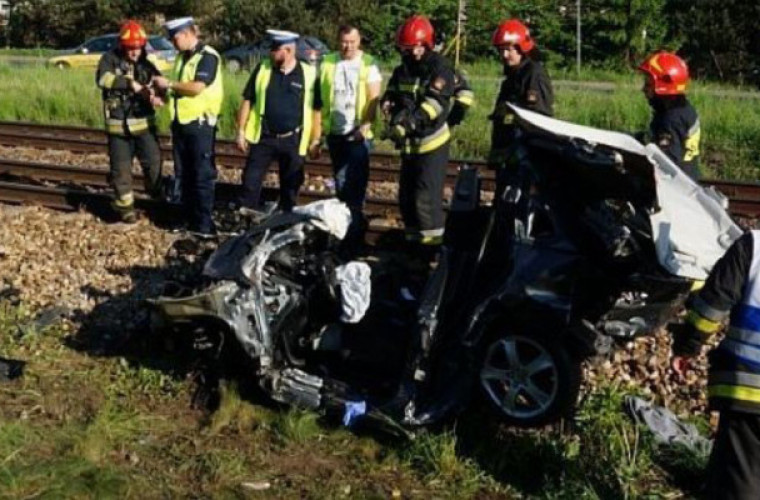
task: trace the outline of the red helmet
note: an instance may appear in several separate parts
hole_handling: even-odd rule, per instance
[[[406,20],[404,24],[400,26],[397,32],[396,41],[397,46],[401,49],[413,47],[419,44],[426,46],[428,49],[432,49],[434,45],[434,28],[427,17],[419,15],[415,15]]]
[[[501,23],[493,34],[492,43],[496,48],[506,45],[517,45],[523,53],[529,52],[535,47],[535,43],[531,37],[529,29],[520,21],[516,19],[510,19]]]
[[[126,50],[142,48],[146,45],[147,40],[147,36],[145,31],[139,23],[133,20],[127,20],[121,27],[119,34],[119,44],[121,48]]]
[[[653,82],[653,90],[656,95],[677,95],[684,94],[688,83],[690,79],[687,65],[681,58],[672,53],[661,51],[650,56],[639,66],[639,70],[649,75]]]

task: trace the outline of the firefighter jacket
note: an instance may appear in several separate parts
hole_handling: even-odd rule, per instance
[[[103,107],[107,134],[124,135],[130,134],[135,135],[145,133],[155,125],[155,112],[148,97],[143,94],[136,94],[131,87],[130,80],[134,80],[143,85],[148,85],[153,77],[161,74],[154,64],[148,60],[144,51],[136,63],[130,61],[122,54],[121,49],[117,48],[101,56],[96,74],[96,83],[102,89]]]
[[[451,103],[454,92],[454,71],[444,57],[434,51],[427,51],[420,62],[405,59],[400,66],[396,67],[390,79],[382,102],[389,102],[391,106],[390,128],[401,132],[395,137],[403,136],[403,140],[396,140],[403,154],[422,154],[434,151],[447,143],[450,138],[450,131],[447,119],[451,109]]]
[[[734,242],[724,256],[716,263],[703,288],[689,300],[685,329],[675,335],[673,347],[674,354],[692,356],[709,337],[720,330],[724,320],[728,318],[728,327],[725,337],[709,355],[710,367],[708,383],[708,393],[711,407],[716,410],[730,410],[760,414],[760,231],[750,231]]]
[[[700,121],[696,111],[685,96],[680,95],[670,98],[656,97],[649,102],[655,112],[650,126],[651,140],[657,145],[682,169],[693,178],[697,178],[699,174],[700,135]]]
[[[507,106],[508,103],[549,116],[553,116],[553,106],[554,98],[551,82],[541,63],[525,57],[519,66],[514,68],[506,66],[504,71],[505,77],[502,82],[493,112],[489,117],[493,121],[492,136],[492,150],[504,150],[511,143],[514,136],[514,115]]]
[[[462,70],[456,68],[454,78],[454,97],[451,111],[447,120],[450,127],[458,125],[463,121],[466,114],[474,103],[474,94],[465,74]]]

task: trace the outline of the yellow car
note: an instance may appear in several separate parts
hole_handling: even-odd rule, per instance
[[[58,55],[48,59],[47,65],[61,69],[76,68],[96,68],[102,55],[116,47],[118,40],[118,34],[109,34],[90,39],[78,47],[63,51]],[[173,66],[177,52],[169,40],[161,36],[149,36],[146,48],[149,60],[154,63],[161,72],[168,72]]]

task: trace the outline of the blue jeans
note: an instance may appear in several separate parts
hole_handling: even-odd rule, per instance
[[[366,192],[369,179],[369,169],[371,141],[367,140],[348,140],[347,136],[333,135],[327,135],[327,142],[333,168],[337,198],[345,203],[351,211],[352,220],[344,241],[346,250],[350,253],[356,250],[362,241],[367,225],[362,212],[366,196]]]
[[[364,204],[369,177],[369,166],[371,142],[367,140],[359,141],[348,140],[345,136],[335,135],[327,135],[327,142],[334,173],[337,197],[347,205],[352,211],[357,210],[360,214]]]

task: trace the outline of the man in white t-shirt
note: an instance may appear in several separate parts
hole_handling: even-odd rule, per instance
[[[372,136],[372,125],[375,119],[382,78],[375,59],[361,51],[361,36],[357,27],[345,25],[338,29],[340,51],[331,53],[324,57],[320,69],[320,86],[322,102],[322,121],[333,166],[337,196],[351,208],[352,223],[346,238],[348,247],[354,246],[361,242],[366,225],[362,212],[369,175],[369,154]]]

